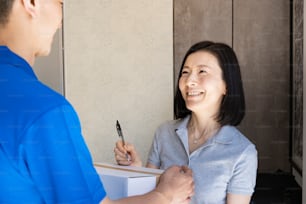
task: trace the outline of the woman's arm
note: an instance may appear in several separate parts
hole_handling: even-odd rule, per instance
[[[160,168],[150,163],[147,163],[146,166],[148,168],[158,169]]]
[[[251,199],[251,196],[247,195],[230,194],[228,192],[227,197],[227,204],[249,204]]]

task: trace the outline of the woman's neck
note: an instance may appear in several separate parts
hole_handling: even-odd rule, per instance
[[[204,117],[200,118],[193,114],[192,114],[190,120],[188,124],[188,131],[189,147],[189,151],[192,152],[201,146],[220,129],[221,125],[212,118],[208,117]]]
[[[220,124],[214,118],[210,116],[200,116],[193,113],[192,112],[191,117],[188,126],[189,127],[193,129],[198,132],[210,132],[210,130],[212,130],[220,128]]]

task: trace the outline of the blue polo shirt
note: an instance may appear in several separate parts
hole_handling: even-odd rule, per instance
[[[76,113],[72,107],[64,97],[47,87],[38,80],[29,64],[23,59],[12,52],[6,46],[0,46],[0,203],[10,204],[11,203],[80,203],[99,203],[105,196],[105,192],[102,184],[92,164],[92,160],[88,149],[82,136],[79,120]]]
[[[187,125],[191,116],[187,116],[186,118],[167,122],[161,125],[156,131],[147,162],[163,169],[165,169],[173,165],[186,165],[193,170],[193,175],[195,183],[195,195],[192,197],[191,204],[226,204],[226,197],[228,193],[233,194],[252,195],[256,183],[257,165],[257,152],[255,146],[233,126],[223,126],[214,136],[209,139],[199,148],[190,154],[188,143],[188,132]]]

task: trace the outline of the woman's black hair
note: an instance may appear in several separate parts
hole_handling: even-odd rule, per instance
[[[223,79],[226,85],[226,93],[223,99],[221,104],[219,113],[216,117],[217,122],[221,123],[221,126],[226,125],[231,125],[235,126],[239,125],[243,118],[245,114],[245,101],[243,88],[241,76],[239,63],[235,53],[233,49],[229,46],[223,43],[217,43],[209,41],[203,41],[195,44],[188,50],[183,59],[179,74],[178,79],[176,90],[176,94],[174,100],[174,113],[176,119],[183,118],[192,113],[186,108],[185,102],[179,89],[179,80],[181,76],[182,69],[188,56],[193,53],[199,51],[203,51],[208,52],[216,57],[218,61],[223,73]]]

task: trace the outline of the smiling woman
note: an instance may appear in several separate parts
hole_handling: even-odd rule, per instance
[[[229,204],[248,204],[254,191],[256,181],[257,163],[257,152],[255,147],[236,127],[244,117],[245,103],[239,63],[233,49],[226,44],[203,41],[192,46],[187,52],[183,60],[179,74],[175,99],[175,112],[176,120],[165,122],[156,131],[147,162],[147,167],[165,169],[174,164],[187,165],[193,170],[195,181],[195,194],[191,199],[192,204],[208,203]],[[124,165],[140,165],[138,155],[133,145],[129,144],[123,147],[118,141],[115,150],[117,162]],[[127,161],[123,155],[127,152],[132,156],[132,161]]]
[[[179,88],[185,102],[187,109],[194,112],[197,108],[210,111],[206,111],[206,114],[211,114],[211,117],[215,117],[214,115],[218,112],[221,102],[226,91],[225,83],[222,74],[222,70],[219,65],[218,61],[215,56],[214,56],[208,52],[201,51],[190,54],[185,63],[181,72],[181,76],[179,80]]]
[[[193,45],[187,52],[183,60],[180,72],[178,78],[178,85],[185,77],[183,72],[186,66],[193,60],[192,63],[197,63],[202,64],[199,68],[202,68],[200,75],[209,75],[210,80],[213,80],[213,84],[217,80],[220,84],[222,99],[222,105],[220,102],[220,110],[218,111],[216,116],[218,120],[222,125],[226,124],[235,125],[235,126],[239,124],[243,118],[245,113],[245,103],[244,94],[239,64],[235,53],[228,45],[221,43],[213,43],[206,41]],[[175,101],[175,114],[176,118],[182,118],[191,113],[191,111],[187,108],[183,97],[180,85],[177,86]],[[225,90],[222,88],[225,84]],[[206,67],[205,71],[203,67]]]

